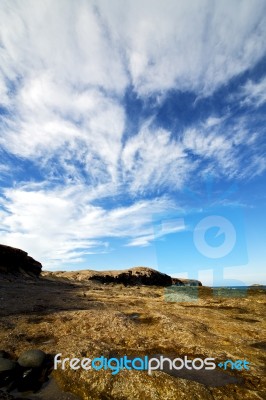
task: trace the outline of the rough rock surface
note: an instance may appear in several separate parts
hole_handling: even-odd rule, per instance
[[[148,285],[153,286],[169,286],[173,285],[180,286],[202,286],[201,282],[197,280],[178,278],[172,278],[168,275],[147,267],[140,266],[122,270],[116,270],[96,271],[92,270],[68,271],[56,271],[52,273],[45,271],[42,272],[42,276],[47,277],[55,277],[82,282],[89,280],[94,280],[103,283],[113,283],[122,284],[130,286]]]
[[[154,270],[150,268],[140,267],[137,267],[129,269],[120,271],[106,271],[94,272],[89,279],[97,280],[103,283],[121,283],[127,285],[144,285],[167,286],[172,284],[172,280],[171,277],[158,271]]]
[[[174,278],[173,278],[172,279],[172,283],[173,285],[182,286],[202,286],[202,283],[200,281],[193,279]]]
[[[218,363],[228,360],[246,360],[252,364],[250,370],[223,369],[190,371],[186,369],[176,371],[175,375],[166,370],[153,372],[151,376],[145,371],[121,371],[116,375],[112,375],[110,370],[92,371],[72,370],[67,363],[66,369],[57,368],[52,374],[51,384],[58,383],[62,390],[73,393],[83,400],[203,400],[261,400],[266,398],[265,352],[266,346],[263,334],[265,330],[265,290],[258,288],[249,288],[243,297],[215,296],[212,289],[204,286],[196,288],[198,296],[197,301],[174,302],[166,301],[165,296],[169,289],[161,286],[125,286],[121,284],[104,285],[98,281],[85,278],[81,281],[75,278],[76,272],[72,271],[73,278],[69,278],[70,273],[47,273],[46,277],[31,280],[19,279],[15,281],[0,280],[0,292],[5,301],[0,301],[0,337],[1,349],[10,354],[13,359],[18,359],[22,352],[35,348],[42,350],[48,355],[62,354],[61,358],[108,357],[141,357],[146,355],[153,357],[160,355],[171,358],[188,356],[193,359],[199,357],[214,357]],[[48,400],[66,400],[75,399],[68,394],[64,398],[62,393],[45,394],[40,392],[30,396],[25,392],[26,398]],[[186,290],[190,293],[192,288],[182,287],[182,292]],[[50,390],[48,384],[42,390]]]
[[[41,272],[42,267],[41,263],[33,259],[32,257],[28,256],[28,253],[19,249],[4,245],[0,245],[0,273],[20,274],[34,276],[39,276]]]
[[[43,272],[42,275],[45,276],[50,275],[82,282],[83,281],[91,280],[96,281],[103,283],[110,283],[123,284],[126,286],[137,286],[141,285],[160,286],[172,286],[172,278],[169,276],[151,268],[143,267],[135,267],[130,269],[120,270],[115,270],[97,271],[91,270],[69,271],[58,271],[51,273],[47,272]]]

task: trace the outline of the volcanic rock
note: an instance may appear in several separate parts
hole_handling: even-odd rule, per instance
[[[117,271],[90,271],[91,275],[87,279],[100,281],[102,283],[120,283],[126,285],[140,285],[163,286],[170,286],[172,283],[172,278],[168,275],[155,270],[150,268],[140,267],[136,267],[134,268]]]
[[[4,245],[0,245],[0,273],[20,274],[32,276],[39,276],[42,268],[42,264],[34,259],[28,255],[28,253],[22,250],[8,246]]]
[[[202,283],[200,281],[193,279],[176,278],[172,278],[172,284],[178,286],[202,286]]]

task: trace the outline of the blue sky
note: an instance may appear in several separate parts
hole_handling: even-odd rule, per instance
[[[226,279],[237,280],[239,284],[266,283],[265,264],[266,189],[265,130],[266,98],[266,1],[160,1],[154,0],[42,1],[22,1],[2,1],[0,7],[0,242],[23,249],[43,263],[44,269],[118,269],[141,265],[153,267],[176,276],[187,276],[201,279],[206,284],[224,284]],[[197,244],[198,237],[202,237],[208,251],[213,248],[212,257]],[[219,258],[217,254],[227,243],[229,250]],[[198,225],[204,218],[215,225]]]

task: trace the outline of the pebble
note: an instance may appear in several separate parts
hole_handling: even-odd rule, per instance
[[[40,350],[29,350],[24,352],[20,355],[20,356],[18,360],[19,365],[23,367],[30,368],[36,368],[41,367],[44,361],[46,356],[44,352]]]
[[[21,354],[17,362],[13,361],[8,358],[9,354],[3,350],[0,350],[0,388],[4,388],[3,392],[0,389],[0,400],[12,399],[29,400],[25,397],[17,397],[18,394],[27,391],[35,393],[35,392],[40,390],[44,382],[46,382],[49,378],[49,374],[51,371],[50,356],[45,354],[42,350],[35,349],[25,351]],[[16,391],[16,395],[12,395],[12,391]]]

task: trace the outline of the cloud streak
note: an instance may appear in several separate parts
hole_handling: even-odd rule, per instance
[[[2,209],[0,213],[1,241],[6,244],[10,243],[30,250],[32,254],[41,259],[47,267],[66,263],[71,264],[81,260],[84,255],[92,253],[100,253],[109,251],[109,238],[117,238],[127,240],[139,237],[140,232],[150,235],[149,240],[153,239],[151,231],[154,215],[163,213],[174,207],[174,203],[165,197],[155,199],[138,201],[127,207],[116,207],[108,211],[102,207],[91,205],[90,198],[87,194],[87,187],[69,187],[62,190],[34,190],[30,188],[18,189],[8,189],[2,202]]]

